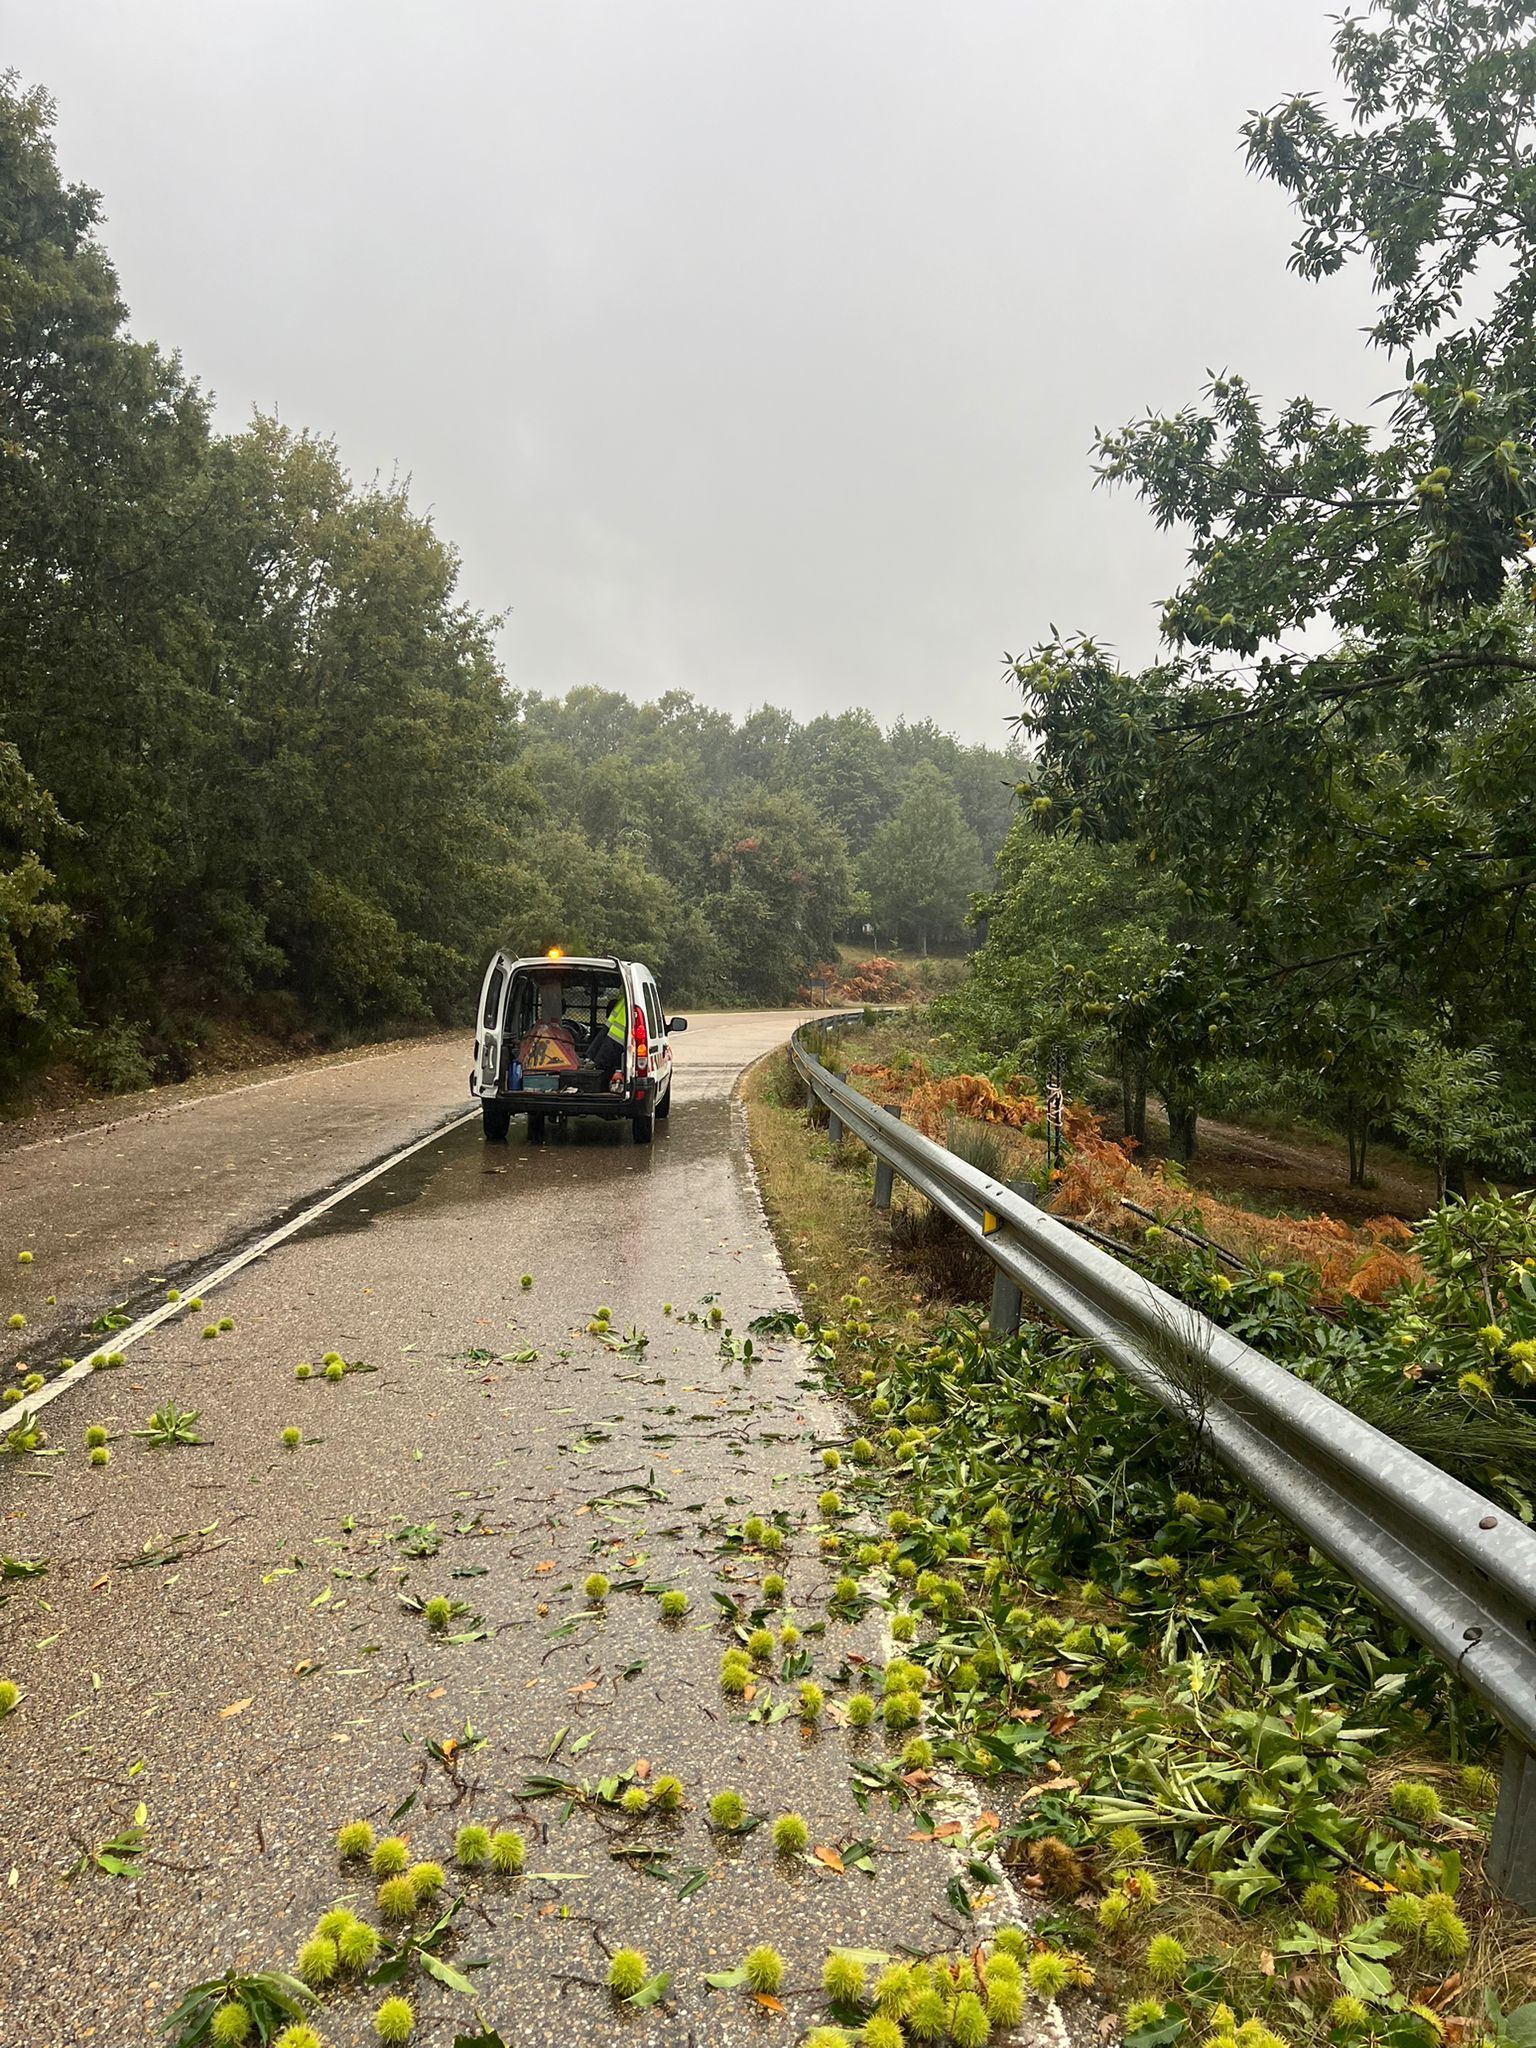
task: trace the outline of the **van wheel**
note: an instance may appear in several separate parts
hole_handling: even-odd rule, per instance
[[[486,1139],[492,1141],[504,1141],[508,1134],[511,1113],[508,1105],[495,1101],[483,1101],[482,1107],[483,1130]]]
[[[671,1108],[671,1085],[670,1080],[665,1094],[657,1104],[655,1110],[655,1116],[659,1119],[665,1119],[669,1117]]]
[[[649,1146],[654,1138],[655,1118],[654,1113],[636,1114],[632,1119],[632,1127],[635,1144]]]
[[[545,1135],[545,1113],[529,1111],[527,1121],[528,1140],[533,1143],[543,1143]]]

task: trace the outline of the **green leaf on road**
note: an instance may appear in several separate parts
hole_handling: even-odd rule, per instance
[[[626,2003],[635,2008],[645,2008],[656,2004],[666,1995],[671,1982],[672,1972],[662,1972],[651,1977]]]

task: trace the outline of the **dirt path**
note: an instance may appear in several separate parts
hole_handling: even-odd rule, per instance
[[[1347,1223],[1358,1223],[1387,1214],[1412,1222],[1423,1216],[1434,1203],[1434,1174],[1392,1146],[1372,1145],[1366,1162],[1371,1187],[1350,1188],[1346,1147],[1328,1138],[1290,1134],[1280,1138],[1203,1117],[1198,1126],[1198,1151],[1188,1177],[1200,1189],[1218,1195],[1232,1195],[1256,1209],[1309,1215],[1322,1212]],[[1150,1158],[1166,1157],[1167,1125],[1156,1105],[1148,1111]]]

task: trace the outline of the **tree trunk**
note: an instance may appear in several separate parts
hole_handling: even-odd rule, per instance
[[[1128,1058],[1122,1058],[1120,1065],[1120,1080],[1122,1107],[1122,1133],[1128,1137],[1132,1135],[1133,1115],[1133,1079],[1131,1063]]]
[[[1439,1173],[1439,1195],[1442,1202],[1451,1194],[1465,1201],[1468,1197],[1467,1161],[1464,1157],[1451,1155],[1442,1162]]]
[[[1143,1063],[1138,1062],[1135,1071],[1135,1083],[1133,1103],[1133,1116],[1131,1134],[1143,1149],[1146,1144],[1147,1129],[1146,1118],[1148,1088],[1146,1070]]]
[[[1365,1173],[1368,1120],[1358,1099],[1354,1094],[1350,1094],[1346,1101],[1345,1119],[1349,1158],[1349,1186],[1358,1187],[1365,1185]]]
[[[1191,1105],[1176,1104],[1170,1101],[1165,1104],[1168,1117],[1170,1154],[1179,1165],[1187,1165],[1193,1161],[1196,1151],[1197,1110]]]

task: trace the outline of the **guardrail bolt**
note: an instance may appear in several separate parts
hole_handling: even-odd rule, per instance
[[[1486,1868],[1489,1881],[1514,1904],[1527,1911],[1536,1910],[1536,1758],[1512,1737],[1506,1740],[1498,1800]]]
[[[873,1207],[877,1212],[889,1211],[892,1202],[895,1174],[894,1166],[877,1157],[874,1176]],[[888,1112],[895,1120],[901,1121],[901,1107],[892,1107]]]

